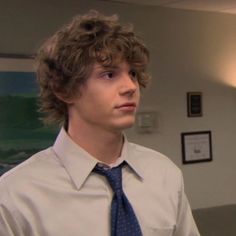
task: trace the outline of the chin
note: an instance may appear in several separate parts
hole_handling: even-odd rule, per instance
[[[128,120],[130,121],[123,122],[119,124],[117,124],[117,128],[121,130],[127,129],[132,127],[134,125],[135,121],[134,119],[132,120]]]

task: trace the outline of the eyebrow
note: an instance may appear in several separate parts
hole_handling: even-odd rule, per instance
[[[105,72],[107,69],[107,71],[110,70],[114,70],[113,67],[108,66],[104,66],[100,64],[95,64],[93,68],[93,72],[91,73],[94,73],[98,75],[100,75],[100,74]]]
[[[107,66],[99,65],[95,65],[95,69],[97,70],[101,70],[108,69],[116,70],[120,68],[119,66]]]

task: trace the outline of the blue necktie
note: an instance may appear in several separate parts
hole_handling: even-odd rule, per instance
[[[126,196],[123,191],[122,186],[122,166],[120,165],[116,167],[109,169],[96,165],[94,171],[99,174],[104,175],[107,179],[114,193],[112,202],[111,207],[111,236],[142,236],[142,233],[139,224],[132,207]]]

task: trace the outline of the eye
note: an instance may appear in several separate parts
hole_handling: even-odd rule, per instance
[[[114,76],[114,72],[110,71],[105,71],[107,72],[102,73],[102,78],[109,80],[113,78]]]
[[[106,79],[112,79],[114,76],[114,72],[110,71],[109,71],[105,73],[104,76]]]
[[[132,69],[132,71],[131,69],[129,73],[133,80],[137,80],[138,74],[136,70],[134,69]]]

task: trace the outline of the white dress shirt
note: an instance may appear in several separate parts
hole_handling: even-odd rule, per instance
[[[26,161],[5,174],[0,179],[0,236],[110,236],[110,209],[113,193],[105,177],[92,172],[98,161],[71,140],[63,128],[53,146],[34,155]],[[183,181],[181,172],[168,158],[157,152],[129,142],[125,139],[122,151],[121,157],[127,164],[122,170],[124,191],[132,206],[139,221],[144,236],[199,236],[184,190]]]

